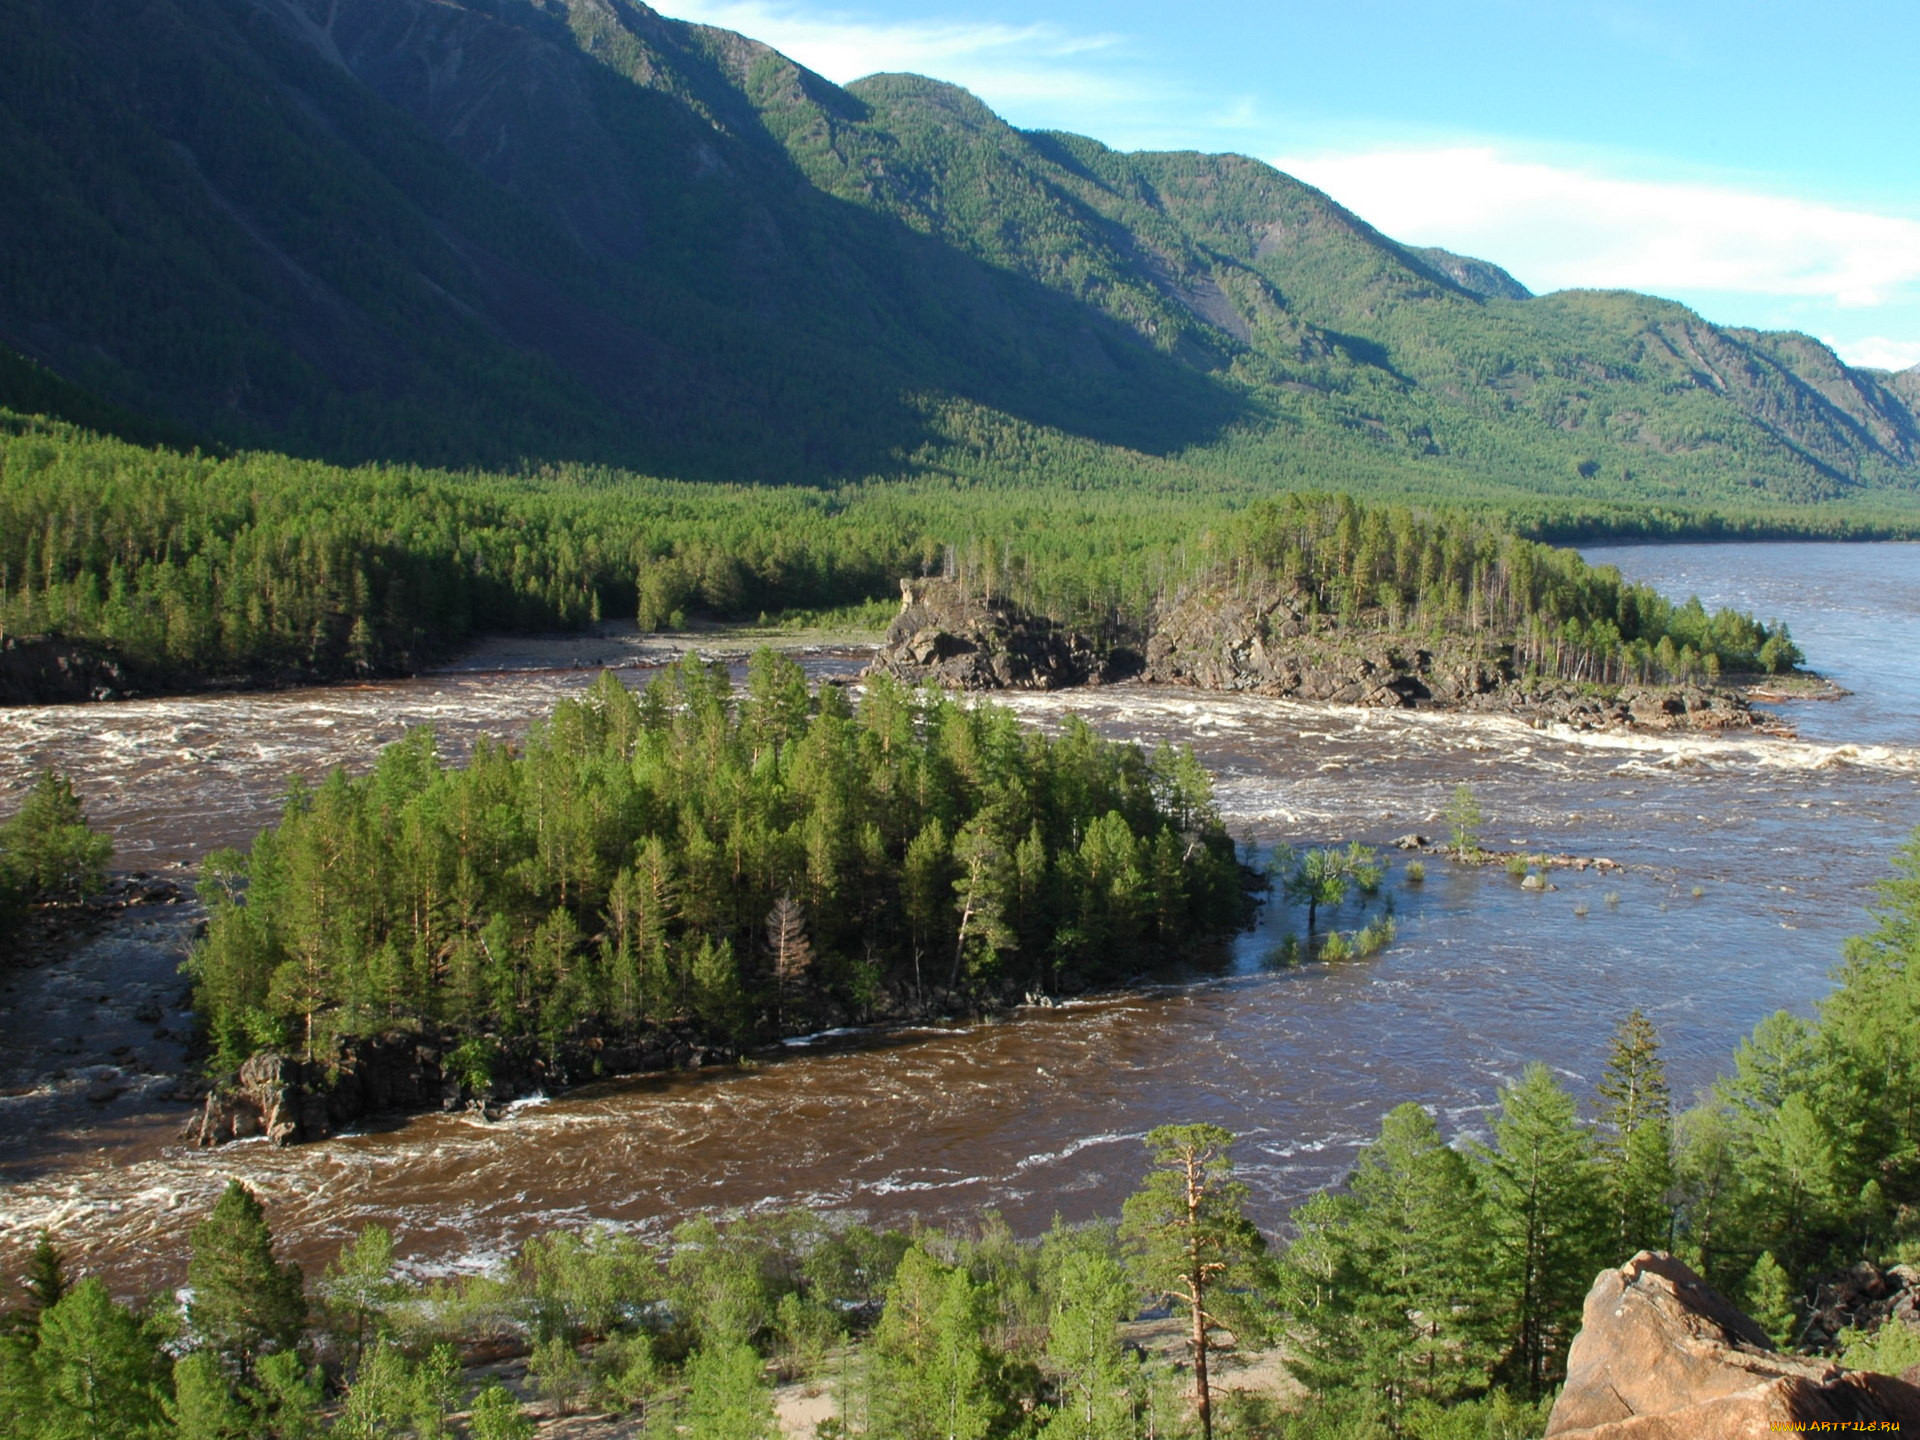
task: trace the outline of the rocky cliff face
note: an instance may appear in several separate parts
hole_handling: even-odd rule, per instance
[[[1157,614],[1146,649],[1146,678],[1159,682],[1290,698],[1389,707],[1436,700],[1458,704],[1494,692],[1513,678],[1507,649],[1486,642],[1418,640],[1388,631],[1340,632],[1328,617],[1306,615],[1291,598],[1276,591],[1235,592],[1203,586],[1184,595]]]
[[[1890,1433],[1920,1433],[1920,1366],[1903,1377],[1847,1370],[1816,1358],[1779,1353],[1758,1327],[1673,1256],[1642,1251],[1624,1266],[1600,1274],[1584,1306],[1582,1329],[1571,1348],[1567,1382],[1553,1409],[1545,1435],[1551,1440],[1747,1440],[1844,1421]]]
[[[948,578],[902,580],[903,604],[869,673],[885,673],[912,685],[931,681],[951,688],[1052,690],[1131,677],[1203,689],[1385,708],[1425,706],[1503,713],[1584,729],[1718,730],[1751,726],[1755,719],[1745,699],[1733,692],[1694,685],[1628,686],[1604,693],[1559,682],[1525,683],[1515,678],[1510,647],[1489,639],[1342,628],[1332,617],[1307,614],[1293,598],[1274,590],[1239,592],[1216,586],[1198,587],[1165,606],[1154,618],[1142,661],[1130,650],[1099,653],[1087,637],[1006,601],[981,597]]]
[[[1241,593],[1208,585],[1180,597],[1157,614],[1146,648],[1145,678],[1160,682],[1297,699],[1383,707],[1434,706],[1510,713],[1582,729],[1623,728],[1720,730],[1751,725],[1752,713],[1744,700],[1730,692],[1695,686],[1629,686],[1605,695],[1563,683],[1523,684],[1516,680],[1510,647],[1484,638],[1408,634],[1376,629],[1345,630],[1331,617],[1306,614],[1292,597],[1270,590]]]
[[[955,581],[942,578],[902,579],[903,604],[869,673],[885,673],[912,685],[931,681],[951,688],[1052,690],[1116,678],[1108,658],[1098,654],[1089,638],[1003,600],[977,596]]]

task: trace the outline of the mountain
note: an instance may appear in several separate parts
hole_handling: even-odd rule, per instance
[[[1405,493],[1749,508],[1832,501],[1906,507],[1920,478],[1920,381],[1849,368],[1811,338],[1719,328],[1675,303],[1619,292],[1530,293],[1494,263],[1397,244],[1320,192],[1246,157],[1116,152],[1080,135],[1015,130],[964,90],[917,76],[879,75],[840,88],[742,35],[669,20],[630,0],[10,0],[0,63],[0,342],[111,403],[220,442],[336,459],[494,466],[576,459],[706,479],[814,482],[942,469],[1003,478],[1063,457],[1099,484],[1147,452],[1201,485],[1252,488],[1306,481]]]

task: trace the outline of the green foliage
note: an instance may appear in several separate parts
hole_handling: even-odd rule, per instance
[[[1791,1280],[1770,1253],[1763,1253],[1748,1276],[1744,1288],[1744,1307],[1749,1315],[1777,1345],[1786,1346],[1791,1344],[1799,1328],[1797,1298]]]
[[[1614,1032],[1604,1075],[1596,1087],[1605,1107],[1601,1115],[1602,1147],[1615,1246],[1622,1260],[1642,1249],[1671,1249],[1674,1216],[1670,1198],[1674,1183],[1671,1105],[1656,1031],[1643,1012],[1636,1007]]]
[[[1274,861],[1280,875],[1283,895],[1291,902],[1308,906],[1308,931],[1314,932],[1320,907],[1337,908],[1353,889],[1368,897],[1376,893],[1384,873],[1375,851],[1356,842],[1344,850],[1312,848],[1302,852],[1280,851]]]
[[[917,1244],[903,1256],[887,1294],[882,1317],[871,1338],[869,1414],[875,1431],[904,1440],[980,1440],[1007,1431],[1015,1412],[999,1379],[998,1358],[990,1343],[987,1297],[963,1267],[944,1264]]]
[[[363,1228],[339,1253],[325,1272],[318,1287],[324,1321],[350,1371],[357,1368],[366,1349],[387,1328],[387,1311],[405,1291],[393,1276],[394,1254],[392,1235],[384,1226],[370,1225]]]
[[[1920,1363],[1920,1326],[1890,1319],[1871,1331],[1845,1330],[1839,1338],[1839,1363],[1849,1369],[1873,1371],[1884,1374],[1899,1375]]]
[[[17,1336],[0,1341],[0,1398],[10,1402],[0,1413],[0,1433],[16,1440],[156,1440],[168,1431],[164,1410],[167,1368],[156,1329],[114,1301],[98,1278],[85,1278],[42,1313],[30,1346]]]
[[[1046,1242],[1046,1257],[1052,1269],[1053,1298],[1041,1366],[1052,1387],[1053,1409],[1041,1432],[1045,1440],[1132,1440],[1141,1379],[1139,1368],[1120,1347],[1118,1322],[1129,1313],[1136,1294],[1106,1232],[1057,1230]]]
[[[1203,1436],[1211,1440],[1212,1424],[1208,1362],[1218,1328],[1228,1324],[1244,1336],[1258,1331],[1259,1320],[1250,1300],[1266,1277],[1264,1240],[1244,1212],[1247,1186],[1232,1178],[1231,1133],[1210,1123],[1156,1126],[1144,1139],[1152,1166],[1139,1189],[1124,1202],[1121,1230],[1141,1288],[1168,1294],[1185,1307],[1190,1320],[1195,1402]]]
[[[21,1277],[20,1286],[26,1298],[16,1307],[0,1312],[0,1336],[10,1332],[31,1334],[37,1326],[41,1316],[66,1294],[71,1284],[67,1271],[65,1256],[56,1245],[50,1232],[43,1229],[37,1234],[33,1248],[29,1253],[26,1273]]]
[[[1299,1342],[1288,1366],[1315,1394],[1344,1396],[1349,1407],[1384,1423],[1396,1422],[1420,1399],[1450,1403],[1484,1388],[1498,1349],[1498,1309],[1486,1266],[1487,1201],[1465,1157],[1445,1144],[1424,1108],[1406,1103],[1386,1115],[1378,1139],[1362,1151],[1344,1193],[1323,1192],[1294,1211],[1296,1234],[1280,1267],[1279,1291]]]
[[[40,772],[17,811],[0,825],[0,925],[4,925],[19,904],[38,902],[75,902],[98,890],[105,884],[105,866],[112,853],[111,840],[91,828],[69,778],[51,770]]]
[[[1874,931],[1849,943],[1833,990],[1812,1024],[1783,1012],[1763,1021],[1737,1051],[1733,1073],[1716,1084],[1711,1101],[1686,1116],[1677,1162],[1683,1183],[1682,1227],[1711,1279],[1736,1291],[1766,1253],[1800,1293],[1825,1270],[1863,1257],[1884,1257],[1896,1247],[1900,1216],[1920,1202],[1920,1051],[1915,1042],[1920,1010],[1920,835],[1899,850],[1881,893]]]
[[[1494,1146],[1477,1152],[1488,1221],[1496,1257],[1491,1268],[1506,1350],[1503,1368],[1526,1397],[1539,1398],[1557,1379],[1595,1273],[1614,1259],[1606,1225],[1604,1178],[1589,1134],[1579,1123],[1574,1102],[1544,1065],[1534,1061],[1507,1090],[1493,1124]]]
[[[459,1366],[457,1356],[450,1346],[439,1346],[423,1359],[411,1359],[393,1344],[376,1344],[348,1388],[336,1423],[329,1433],[344,1440],[445,1440],[453,1434],[448,1418],[457,1406]]]
[[[1855,525],[1899,511],[1913,480],[1902,393],[1806,337],[1721,330],[1674,303],[1611,291],[1522,298],[1480,262],[1449,264],[1380,236],[1312,189],[1246,157],[1116,152],[1086,137],[1017,131],[961,90],[915,76],[879,75],[843,89],[742,38],[588,3],[459,7],[460,41],[497,57],[489,77],[448,71],[442,107],[410,108],[394,73],[440,72],[453,39],[409,34],[389,64],[323,55],[269,30],[235,27],[214,0],[181,0],[176,22],[142,12],[123,26],[89,27],[57,5],[21,18],[0,65],[10,108],[0,178],[17,201],[0,219],[7,328],[120,404],[181,417],[223,442],[361,459],[511,464],[526,456],[650,465],[689,475],[814,481],[947,470],[1005,482],[1052,469],[1091,487],[1162,471],[1170,486],[1298,484],[1303,477],[1524,505],[1540,524],[1606,521],[1660,530],[1709,505],[1778,525],[1826,503]],[[0,398],[114,427],[128,420],[15,362],[0,368]],[[566,123],[533,123],[524,98],[539,75]],[[496,146],[476,158],[471,116],[497,117]]]
[[[532,1440],[536,1426],[511,1393],[495,1382],[483,1388],[473,1397],[469,1427],[470,1440]]]
[[[231,1180],[211,1214],[193,1230],[187,1276],[192,1293],[185,1315],[194,1342],[218,1357],[235,1379],[251,1379],[261,1359],[277,1352],[292,1352],[300,1341],[306,1317],[302,1272],[295,1262],[276,1263],[262,1205],[245,1184]]]
[[[688,1357],[684,1374],[688,1390],[682,1415],[683,1431],[694,1440],[771,1440],[777,1433],[772,1396],[759,1355],[743,1343],[705,1345]]]
[[[1454,850],[1464,858],[1477,859],[1481,852],[1480,837],[1484,816],[1480,803],[1469,784],[1462,782],[1455,787],[1444,814],[1451,831]]]
[[[221,1068],[287,1036],[316,1058],[351,1038],[430,1024],[464,1037],[453,1062],[462,1081],[473,1082],[472,1043],[557,1053],[571,1040],[692,1022],[713,1042],[736,1046],[827,1009],[857,1014],[883,995],[918,1001],[933,984],[957,1002],[1054,985],[1070,962],[1078,984],[1129,972],[1151,956],[1238,925],[1245,909],[1231,843],[1180,756],[1107,743],[1076,721],[1055,741],[1021,728],[1009,712],[875,683],[856,717],[832,687],[809,699],[793,661],[765,657],[742,704],[729,693],[725,673],[689,658],[634,696],[610,674],[533,730],[520,757],[483,742],[465,769],[444,768],[426,731],[385,750],[371,775],[291,790],[282,821],[241,857],[211,860],[209,934],[189,962]],[[1172,806],[1191,827],[1175,836]]]

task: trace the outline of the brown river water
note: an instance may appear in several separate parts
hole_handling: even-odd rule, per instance
[[[1025,720],[1047,727],[1076,712],[1109,736],[1190,744],[1212,770],[1229,823],[1257,847],[1443,833],[1437,815],[1457,782],[1471,782],[1488,817],[1488,846],[1610,856],[1624,872],[1555,872],[1556,891],[1527,893],[1499,869],[1465,870],[1431,859],[1423,886],[1391,873],[1399,939],[1374,959],[1278,968],[1271,955],[1304,920],[1276,901],[1222,956],[1220,972],[975,1024],[824,1038],[755,1069],[640,1077],[522,1102],[496,1124],[465,1116],[399,1117],[327,1143],[283,1151],[250,1142],[202,1153],[173,1139],[189,1109],[137,1071],[178,1065],[179,960],[193,917],[181,907],[144,907],[67,959],[7,977],[0,1019],[0,1262],[45,1225],[126,1286],[177,1281],[185,1231],[235,1175],[261,1192],[289,1254],[316,1265],[363,1223],[387,1223],[420,1273],[483,1267],[537,1229],[598,1223],[657,1230],[691,1213],[799,1203],[879,1222],[956,1221],[998,1209],[1022,1232],[1115,1211],[1143,1172],[1142,1133],[1163,1121],[1209,1120],[1230,1127],[1263,1224],[1279,1229],[1291,1204],[1341,1176],[1386,1109],[1411,1098],[1431,1107],[1452,1135],[1479,1133],[1504,1081],[1537,1057],[1588,1096],[1614,1025],[1634,1005],[1656,1019],[1679,1097],[1708,1084],[1753,1022],[1780,1006],[1810,1012],[1892,851],[1920,821],[1920,679],[1874,668],[1920,655],[1920,550],[1910,546],[1744,546],[1612,550],[1604,557],[1654,582],[1787,617],[1816,662],[1858,693],[1853,699],[1788,709],[1803,739],[1566,735],[1502,718],[1349,710],[1130,685],[1011,701]],[[434,724],[454,755],[481,732],[512,737],[595,674],[591,669],[464,671],[369,686],[0,712],[0,786],[14,791],[40,763],[69,768],[128,870],[186,866],[270,822],[289,773],[361,766],[411,725]],[[821,651],[802,657],[817,675],[851,674],[860,655]],[[133,996],[152,994],[161,1026],[129,1018]],[[126,1091],[101,1100],[98,1081],[118,1066]]]

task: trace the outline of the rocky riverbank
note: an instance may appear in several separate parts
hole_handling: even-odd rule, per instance
[[[1600,686],[1530,679],[1517,674],[1511,646],[1490,638],[1344,626],[1332,617],[1308,614],[1278,591],[1229,592],[1218,588],[1196,589],[1160,609],[1140,650],[1122,644],[1100,648],[1092,638],[999,600],[971,595],[950,579],[903,580],[901,609],[869,673],[884,673],[911,684],[931,682],[961,689],[1058,689],[1137,676],[1151,683],[1376,708],[1437,708],[1508,714],[1580,730],[1620,729],[1716,731],[1776,727],[1755,714],[1747,695],[1737,688],[1696,684]]]

